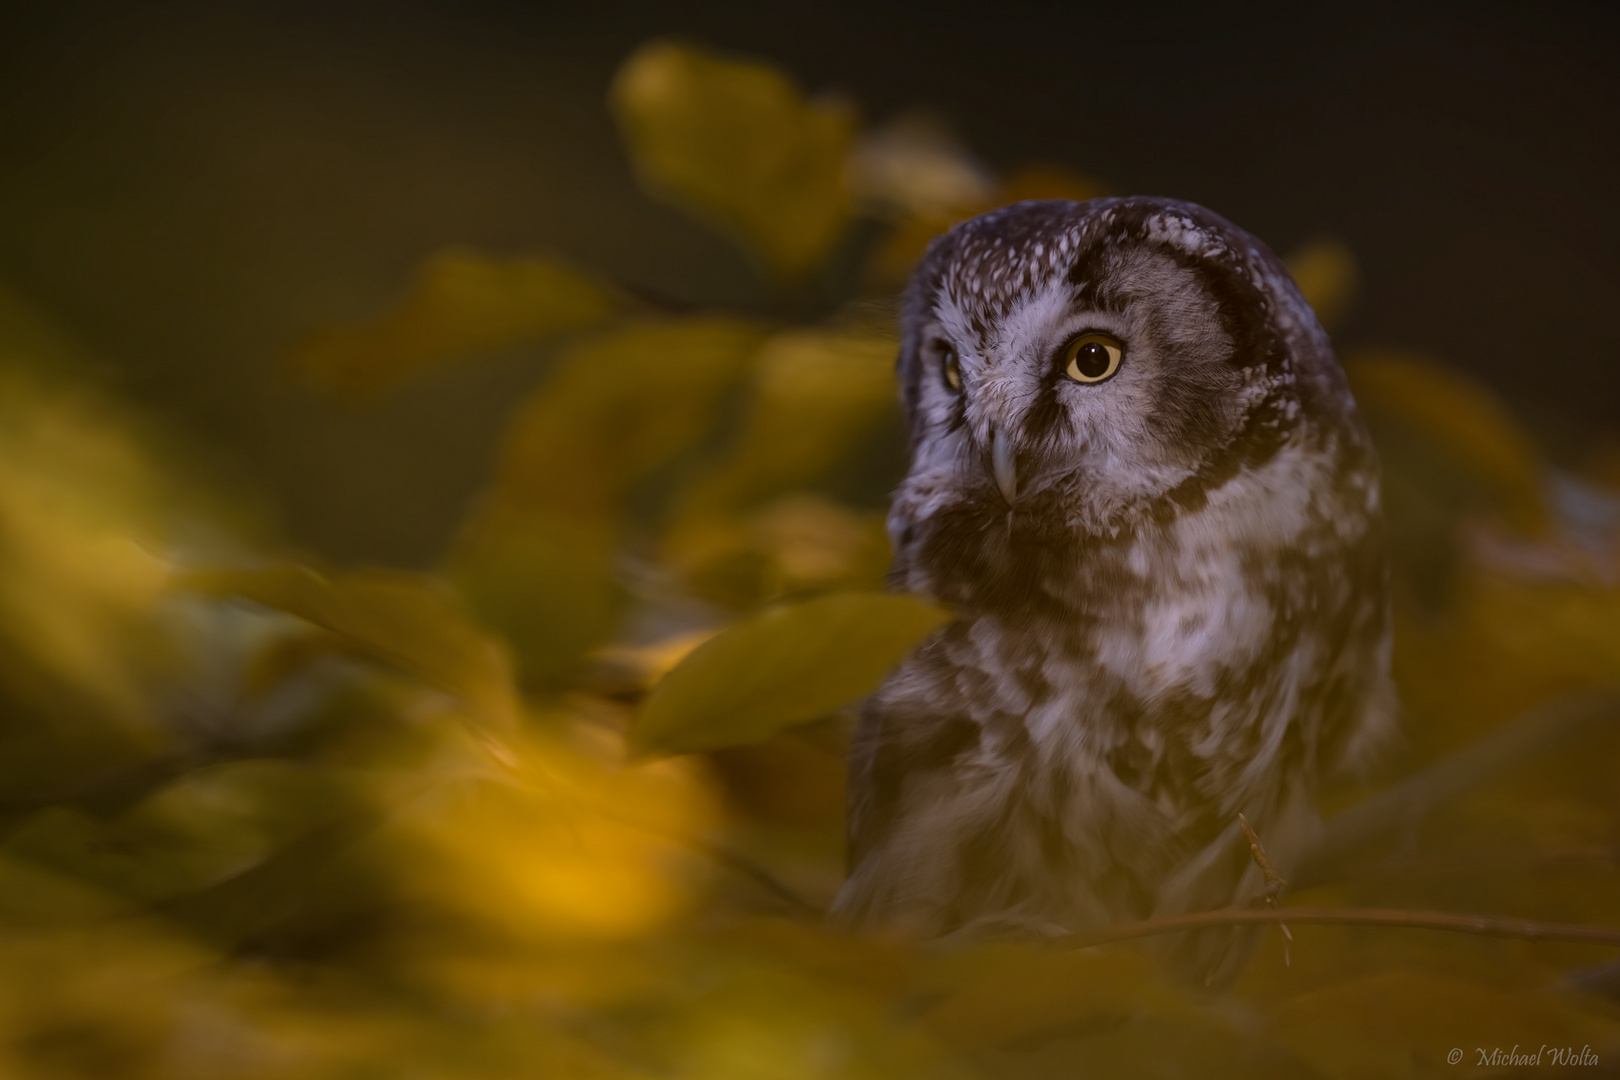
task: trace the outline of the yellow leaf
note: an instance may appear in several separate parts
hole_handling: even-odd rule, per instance
[[[169,735],[160,722],[164,693],[196,674],[185,646],[188,628],[162,600],[171,565],[166,552],[180,510],[197,509],[189,492],[176,483],[176,462],[157,458],[138,423],[82,381],[71,381],[87,360],[68,339],[0,288],[0,699],[12,721],[0,725],[0,800],[30,801],[42,791],[73,784],[160,747]]]
[[[313,383],[336,393],[358,396],[386,389],[420,370],[479,351],[552,337],[600,324],[616,313],[616,300],[606,288],[554,259],[533,257],[499,259],[453,249],[428,259],[401,305],[377,320],[361,326],[335,327],[314,333],[288,357],[288,364]]]
[[[179,576],[176,586],[220,596],[237,596],[308,621],[335,634],[368,655],[464,700],[499,731],[514,729],[519,710],[509,657],[503,648],[474,625],[448,590],[431,578],[400,572],[362,570],[327,577],[303,565],[287,564],[260,569],[198,571]]]
[[[1324,327],[1331,329],[1348,310],[1359,285],[1359,270],[1353,254],[1347,246],[1333,239],[1322,239],[1310,243],[1292,253],[1286,261],[1289,272],[1306,300],[1316,312],[1318,319]]]
[[[717,632],[709,628],[678,633],[642,646],[614,645],[598,650],[593,657],[596,669],[593,678],[593,686],[606,687],[604,692],[621,694],[643,692],[655,684],[694,649]]]
[[[809,483],[845,459],[860,437],[887,419],[899,423],[898,391],[894,371],[898,342],[887,332],[796,330],[773,335],[761,348],[746,427],[720,466],[696,484],[686,500],[689,512],[702,513],[739,508],[755,500]]]
[[[842,103],[809,101],[778,71],[766,65],[721,58],[688,46],[655,42],[635,52],[616,74],[609,101],[626,141],[634,167],[646,187],[733,235],[775,275],[785,279],[801,279],[821,263],[844,230],[853,205],[843,177],[856,126],[854,111]]]
[[[616,625],[624,595],[613,570],[619,538],[613,524],[592,517],[537,513],[511,513],[481,520],[460,539],[447,568],[452,581],[482,623],[499,632],[512,647],[521,677],[528,686],[551,687],[566,684],[578,671],[584,655],[610,637]]]
[[[891,556],[882,512],[859,513],[815,494],[791,494],[770,502],[747,514],[689,513],[666,535],[663,557],[700,596],[735,609],[752,609],[763,603],[809,593],[833,590],[878,590],[883,587]]]
[[[862,136],[852,154],[848,174],[851,187],[868,210],[895,220],[945,217],[964,207],[984,204],[994,196],[995,183],[939,118],[926,114],[909,114]]]
[[[812,720],[871,692],[916,645],[950,619],[949,613],[915,598],[894,595],[849,593],[829,596],[767,611],[735,625],[697,648],[655,687],[634,723],[631,742],[643,751],[681,752],[757,742],[788,726]]]
[[[348,811],[352,802],[332,775],[273,759],[216,764],[186,773],[113,820],[101,820],[70,806],[53,806],[31,816],[4,845],[6,856],[22,857],[130,898],[150,901],[206,888],[263,862],[278,847]]]
[[[739,379],[761,340],[758,330],[747,323],[725,318],[696,318],[627,326],[575,346],[559,359],[555,374],[520,411],[507,435],[490,513],[498,515],[510,508],[538,509],[612,519],[630,484],[709,434],[724,392]]]
[[[1548,512],[1541,486],[1542,462],[1533,442],[1494,395],[1476,383],[1425,358],[1396,353],[1361,353],[1346,359],[1345,369],[1359,406],[1376,417],[1378,413],[1401,424],[1487,486],[1496,497],[1509,523],[1526,534],[1538,534],[1547,527]]]
[[[629,767],[573,746],[532,736],[512,739],[512,758],[507,770],[445,768],[446,780],[407,800],[376,841],[399,870],[406,895],[465,914],[519,939],[574,941],[610,940],[648,933],[671,919],[691,902],[703,863],[692,846],[717,821],[716,802],[693,762],[668,760]],[[467,762],[478,762],[474,748],[465,747]],[[419,783],[414,776],[401,781],[407,789]]]

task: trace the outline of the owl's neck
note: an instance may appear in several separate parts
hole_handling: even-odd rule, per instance
[[[1355,442],[1298,439],[1271,450],[1259,460],[1233,454],[1156,497],[1125,505],[1104,521],[1090,523],[1072,511],[1072,495],[1055,491],[1034,494],[1011,512],[1003,501],[976,491],[954,499],[917,499],[903,487],[890,519],[897,552],[892,576],[897,587],[927,595],[970,616],[987,616],[1022,623],[1047,619],[1068,626],[1082,626],[1091,619],[1112,614],[1175,582],[1199,575],[1214,550],[1246,559],[1265,559],[1301,549],[1313,529],[1366,511],[1369,483],[1376,500],[1375,465]]]

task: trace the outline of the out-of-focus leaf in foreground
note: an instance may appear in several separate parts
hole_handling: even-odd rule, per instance
[[[698,647],[657,684],[632,728],[632,743],[643,752],[683,752],[759,741],[786,727],[814,719],[868,694],[916,645],[950,619],[948,612],[911,597],[876,594],[837,594],[767,611],[739,623]]]
[[[448,566],[449,576],[480,622],[498,632],[512,648],[518,671],[526,687],[549,688],[567,685],[587,652],[608,639],[615,629],[625,597],[615,573],[615,551],[620,539],[615,523],[594,517],[537,512],[509,512],[482,520],[460,540]]]
[[[53,682],[72,699],[88,696],[104,717],[133,721],[145,710],[141,654],[160,644],[150,611],[164,584],[169,568],[147,545],[158,537],[157,514],[164,487],[109,411],[83,395],[63,393],[19,369],[0,369],[0,567],[0,635],[12,660],[2,675],[36,694]],[[38,702],[49,709],[51,692]]]
[[[723,58],[677,43],[656,43],[641,48],[626,61],[614,80],[609,99],[638,174],[648,189],[680,205],[735,237],[775,275],[788,280],[803,278],[823,260],[843,232],[853,205],[843,175],[856,128],[854,111],[840,102],[808,101],[780,71],[766,65]]]
[[[784,496],[746,514],[689,514],[668,531],[663,554],[692,590],[706,599],[736,610],[752,610],[761,604],[828,590],[877,590],[883,587],[891,555],[881,512],[859,513],[822,496],[800,494]]]
[[[257,569],[229,569],[191,572],[177,579],[178,586],[221,596],[236,596],[295,616],[332,632],[359,651],[457,697],[476,709],[481,719],[497,730],[512,730],[519,714],[510,660],[500,643],[479,631],[444,587],[421,575],[375,570],[327,576],[303,565],[287,564]]]
[[[434,767],[442,779],[429,790],[405,800],[376,841],[388,864],[399,868],[404,894],[523,940],[563,943],[631,938],[658,929],[695,899],[701,861],[691,844],[715,823],[715,802],[701,773],[685,761],[659,761],[624,767],[615,744],[574,746],[533,735],[514,741],[509,768],[495,769],[472,744],[457,750],[453,733]],[[418,781],[405,775],[397,783],[408,790]]]
[[[81,380],[88,363],[71,339],[0,287],[0,802],[25,801],[151,752],[165,741],[157,707],[163,693],[196,677],[181,629],[159,603],[171,568],[167,550],[178,521],[201,511],[170,470],[152,459],[149,435],[124,410]]]
[[[315,332],[290,355],[287,362],[309,382],[335,393],[357,396],[381,391],[423,369],[475,353],[514,344],[537,341],[598,325],[613,315],[619,305],[610,290],[557,260],[537,257],[493,258],[462,250],[450,250],[427,261],[401,304],[374,322],[358,326],[336,327]]]
[[[1287,267],[1296,284],[1324,327],[1332,329],[1348,310],[1359,285],[1359,270],[1353,254],[1343,243],[1332,239],[1321,239],[1307,244],[1292,253],[1287,259]]]
[[[640,482],[689,452],[711,434],[726,394],[742,379],[762,340],[760,330],[747,322],[723,317],[630,324],[576,345],[559,357],[554,373],[519,410],[509,429],[493,483],[457,540],[449,561],[450,574],[481,620],[502,633],[513,646],[524,679],[534,685],[556,685],[574,671],[586,651],[606,641],[618,617],[622,594],[613,572],[624,502]]]
[[[717,461],[686,486],[664,537],[662,554],[700,594],[732,607],[747,608],[810,588],[878,588],[889,557],[880,515],[862,515],[827,498],[795,493],[867,465],[855,458],[888,423],[898,430],[900,419],[892,372],[897,344],[890,334],[873,327],[783,332],[767,339],[757,359],[744,426]]]
[[[838,465],[863,434],[885,419],[899,420],[893,369],[899,343],[887,331],[789,331],[771,337],[760,350],[746,425],[722,464],[695,484],[686,499],[688,513],[712,513],[744,507],[761,498],[807,486]]]
[[[512,508],[612,518],[632,485],[709,434],[724,393],[742,377],[762,338],[757,327],[736,319],[705,317],[625,326],[575,346],[559,357],[553,375],[521,408],[509,429],[486,514],[499,515]]]
[[[1362,352],[1346,357],[1346,371],[1361,409],[1376,417],[1380,414],[1397,421],[1426,442],[1431,452],[1450,461],[1490,491],[1507,523],[1527,535],[1544,531],[1549,515],[1543,491],[1543,463],[1532,441],[1502,404],[1482,386],[1427,359],[1404,354]]]

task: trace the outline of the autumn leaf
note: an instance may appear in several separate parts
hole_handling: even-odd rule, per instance
[[[1511,525],[1526,534],[1539,534],[1548,524],[1548,512],[1542,489],[1542,458],[1530,438],[1498,399],[1477,383],[1425,358],[1405,354],[1362,352],[1346,358],[1345,370],[1360,407],[1376,417],[1380,414],[1404,426],[1431,449],[1488,487]]]
[[[1332,239],[1321,239],[1307,244],[1292,253],[1286,260],[1287,267],[1301,293],[1316,313],[1321,324],[1331,330],[1348,310],[1359,285],[1359,270],[1353,254],[1343,243]]]
[[[619,753],[598,753],[532,732],[512,740],[510,766],[501,770],[479,769],[477,747],[461,748],[467,767],[458,767],[454,732],[436,761],[437,782],[421,793],[404,800],[374,842],[400,870],[402,890],[417,901],[463,913],[518,939],[585,941],[640,935],[654,929],[693,901],[699,878],[694,841],[714,825],[717,807],[704,775],[688,761],[666,760],[625,767]],[[416,787],[418,778],[407,774],[396,781],[397,787]]]
[[[333,633],[363,653],[464,700],[497,729],[511,730],[520,712],[506,649],[472,623],[455,597],[436,580],[413,574],[376,570],[355,571],[329,576],[303,565],[287,564],[262,568],[197,571],[178,576],[175,587],[221,596],[235,596],[301,618]]]
[[[445,570],[481,623],[499,632],[511,647],[525,687],[567,686],[587,652],[607,640],[615,629],[624,597],[613,566],[618,537],[612,522],[591,517],[537,512],[488,518],[461,538]]]
[[[853,207],[843,176],[857,126],[852,108],[839,102],[807,100],[781,72],[766,65],[720,57],[685,45],[665,42],[644,46],[627,60],[613,81],[609,99],[639,177],[647,188],[734,236],[779,279],[801,279],[821,263],[845,229]]]
[[[756,326],[734,318],[698,317],[627,325],[575,345],[558,358],[551,378],[520,408],[508,431],[493,489],[489,513],[548,511],[602,517],[614,517],[629,486],[709,434],[723,396],[743,375],[762,338]]]
[[[557,260],[540,257],[495,258],[464,250],[449,250],[426,261],[402,303],[378,319],[363,325],[335,327],[315,332],[291,353],[286,362],[310,383],[341,395],[360,396],[384,390],[420,371],[467,355],[509,345],[539,341],[601,324],[618,311],[618,300],[608,288]]]
[[[828,596],[767,611],[735,625],[697,648],[656,686],[639,715],[631,734],[632,744],[645,752],[680,752],[757,742],[781,729],[813,719],[868,694],[921,641],[951,618],[947,612],[919,600],[897,595],[847,593]]]
[[[862,436],[886,420],[899,424],[898,394],[893,370],[899,344],[890,333],[873,330],[794,330],[771,336],[760,348],[745,427],[718,466],[695,483],[685,499],[687,513],[706,513],[740,508],[757,499],[810,484],[844,459]]]

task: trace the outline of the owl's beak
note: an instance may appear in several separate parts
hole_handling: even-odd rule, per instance
[[[991,430],[989,442],[992,471],[998,487],[1010,506],[1014,503],[1017,490],[1017,477],[1015,453],[1011,440]]]

